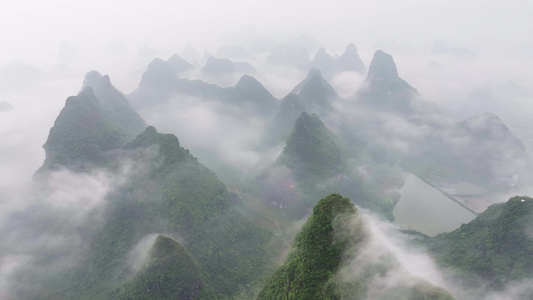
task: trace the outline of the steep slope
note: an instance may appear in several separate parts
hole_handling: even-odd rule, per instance
[[[314,205],[317,197],[323,197],[332,192],[328,183],[329,179],[337,174],[342,174],[341,170],[344,170],[344,159],[342,151],[337,145],[326,127],[316,115],[312,115],[302,112],[296,122],[282,152],[274,163],[255,179],[251,186],[255,188],[260,198],[280,208],[291,217],[297,219],[305,215],[310,208]]]
[[[377,109],[395,113],[403,114],[426,113],[430,108],[428,102],[420,108],[417,104],[422,101],[419,97],[418,92],[406,82],[398,76],[398,72],[392,56],[378,49],[375,53],[371,62],[365,84],[360,89],[357,94],[358,99],[364,104]]]
[[[312,69],[308,74],[306,78],[293,89],[292,93],[298,94],[302,99],[307,111],[311,113],[315,113],[320,115],[324,115],[332,110],[331,101],[338,96],[335,91],[327,81],[322,76],[320,69]]]
[[[159,134],[154,127],[149,127],[132,141],[128,142],[128,134],[122,131],[120,114],[113,114],[113,108],[124,104],[122,95],[111,86],[107,77],[94,72],[87,76],[85,86],[78,96],[69,97],[50,132],[49,138],[45,144],[46,159],[42,169],[48,171],[60,167],[64,167],[89,174],[102,172],[112,177],[120,178],[120,183],[111,187],[111,191],[105,195],[105,204],[90,214],[98,215],[98,222],[87,224],[81,219],[74,230],[80,234],[81,249],[75,248],[69,250],[78,255],[75,261],[63,262],[60,257],[47,258],[62,264],[51,274],[44,276],[42,271],[24,273],[25,282],[33,282],[32,295],[42,295],[41,299],[115,299],[119,288],[128,282],[134,274],[128,259],[130,253],[143,238],[154,233],[162,233],[183,238],[183,246],[197,264],[206,286],[211,286],[216,297],[231,297],[247,284],[253,284],[263,273],[272,255],[264,249],[270,238],[270,234],[246,220],[235,208],[225,186],[214,173],[201,164],[185,149],[181,147],[177,138],[170,134]],[[156,263],[137,276],[137,283],[144,284],[160,269]],[[137,284],[132,282],[128,289],[135,293]],[[91,85],[97,89],[102,99],[97,98]],[[54,227],[50,226],[49,233],[54,234]],[[40,267],[40,262],[35,262],[35,268]],[[177,253],[184,252],[176,248]]]
[[[465,169],[472,173],[476,173],[482,176],[484,175],[491,184],[505,188],[513,188],[528,165],[528,158],[524,144],[512,133],[501,119],[495,115],[488,113],[473,116],[458,124],[458,127],[469,139],[459,147],[455,147],[454,151]]]
[[[207,74],[214,75],[221,75],[230,74],[236,71],[235,67],[232,61],[228,59],[224,58],[215,58],[214,56],[210,55],[207,60],[206,64],[201,68],[202,72]]]
[[[338,217],[344,215],[352,216],[357,214],[357,210],[349,200],[337,194],[331,194],[318,202],[313,209],[313,213],[304,225],[295,238],[289,256],[284,264],[270,276],[260,293],[258,299],[340,299],[339,294],[335,291],[331,280],[333,275],[340,266],[342,253],[347,247],[348,240],[335,241],[335,231],[344,226],[343,219]]]
[[[338,173],[343,169],[343,161],[342,152],[336,144],[328,130],[319,118],[315,115],[310,115],[304,112],[298,117],[292,133],[289,138],[283,151],[279,157],[278,162],[283,164],[290,168],[297,176],[310,176],[325,179]]]
[[[366,225],[359,212],[349,200],[337,194],[331,194],[318,202],[313,209],[313,213],[308,219],[296,236],[286,262],[269,277],[259,295],[258,299],[395,299],[454,299],[451,295],[441,288],[436,287],[422,279],[413,278],[409,273],[403,274],[401,280],[384,284],[378,292],[369,290],[373,280],[386,280],[388,273],[395,273],[401,268],[395,262],[394,255],[386,254],[373,261],[366,260],[359,265],[361,270],[359,274],[352,273],[350,279],[343,278],[342,270],[349,262],[358,258],[361,250],[371,237],[366,229]]]
[[[45,149],[46,157],[43,165],[38,172],[63,167],[67,167],[73,170],[80,170],[92,165],[97,165],[101,166],[107,162],[104,152],[122,147],[146,128],[144,121],[130,105],[125,96],[112,85],[108,76],[103,76],[95,70],[86,74],[81,92],[76,96],[69,97],[51,129],[47,140],[43,147]]]
[[[344,51],[338,58],[334,58],[326,52],[325,48],[320,48],[316,53],[313,59],[309,65],[311,69],[317,69],[321,71],[328,79],[335,75],[341,72],[346,71],[354,71],[362,74],[366,74],[366,69],[358,53],[357,49],[354,44],[349,44]]]
[[[194,68],[191,64],[177,54],[173,54],[167,61],[168,64],[176,74],[179,74]]]
[[[156,239],[149,252],[148,260],[142,270],[128,283],[122,288],[118,298],[131,300],[142,299],[179,299],[188,300],[215,299],[217,298],[208,284],[198,265],[184,247],[169,237],[159,235]]]
[[[282,152],[274,163],[255,179],[254,185],[261,198],[280,208],[291,217],[300,218],[314,205],[317,197],[323,197],[333,192],[340,192],[350,197],[356,203],[379,213],[388,218],[392,219],[392,208],[396,200],[390,195],[383,193],[372,180],[364,180],[363,176],[357,172],[357,163],[355,159],[349,157],[346,152],[339,146],[335,137],[326,127],[318,116],[302,112],[298,118]]]
[[[165,102],[179,95],[187,95],[209,99],[220,97],[224,89],[214,84],[209,84],[200,80],[196,80],[180,79],[173,70],[170,64],[156,57],[149,65],[147,69],[143,74],[142,79],[137,89],[127,96],[132,106],[138,109],[145,109]]]
[[[266,136],[267,144],[274,144],[283,143],[286,141],[290,134],[298,117],[305,111],[305,106],[302,104],[303,100],[298,94],[290,93],[282,99],[279,109],[270,122],[266,131]]]
[[[101,106],[104,113],[107,117],[115,122],[120,126],[120,130],[126,134],[126,138],[130,140],[134,138],[146,128],[146,123],[131,106],[125,96],[111,84],[110,79],[108,75],[103,75],[96,71],[91,71],[86,74],[83,84],[83,87],[91,87]]]
[[[134,165],[142,165],[142,171],[134,175],[118,190],[109,195],[110,206],[106,210],[106,221],[91,235],[87,257],[75,272],[77,280],[71,284],[77,286],[76,293],[80,298],[96,297],[109,297],[112,286],[121,285],[128,279],[128,264],[124,262],[128,253],[140,239],[149,234],[163,232],[182,237],[185,241],[184,246],[198,264],[217,295],[232,296],[242,285],[253,282],[261,275],[270,257],[264,250],[264,246],[268,239],[268,234],[245,220],[232,206],[230,197],[225,187],[211,171],[202,165],[186,150],[180,146],[177,138],[170,134],[158,134],[154,127],[149,127],[125,148],[123,154],[131,160]]]
[[[181,57],[190,62],[195,66],[199,66],[198,65],[201,60],[201,57],[195,48],[194,48],[189,44],[187,44],[181,54]]]
[[[491,206],[474,220],[449,233],[444,233],[424,241],[429,250],[436,256],[437,262],[444,266],[453,268],[473,282],[473,275],[487,281],[495,288],[500,288],[511,281],[525,279],[533,279],[533,232],[533,199],[525,196],[517,196],[510,199],[505,203],[495,204]]]
[[[94,93],[93,89],[89,87],[85,87],[78,95],[69,97],[50,131],[47,141],[43,146],[46,156],[43,165],[38,172],[61,167],[68,167],[72,169],[83,169],[91,165],[102,165],[106,160],[103,154],[106,151],[117,148],[125,144],[128,139],[128,135],[123,131],[119,125],[107,116]]]
[[[310,63],[310,67],[313,69],[317,69],[324,73],[324,74],[331,75],[335,73],[337,68],[336,67],[336,60],[332,57],[326,52],[325,48],[322,47],[316,52],[314,57]]]
[[[226,88],[226,93],[221,100],[233,106],[244,109],[252,113],[262,115],[272,115],[277,107],[277,101],[272,95],[261,83],[251,76],[243,75],[235,86],[236,87]]]
[[[338,71],[355,71],[362,74],[366,74],[366,68],[363,63],[359,56],[357,48],[354,44],[349,44],[342,55],[338,57],[336,62]]]
[[[177,87],[179,83],[179,78],[168,63],[156,57],[148,66],[147,70],[144,72],[138,88],[129,95],[128,98],[133,107],[138,109],[151,106],[164,101],[177,92]]]
[[[475,143],[482,143],[486,141],[496,141],[509,152],[513,152],[513,154],[519,156],[525,153],[525,145],[515,136],[513,134],[502,120],[496,115],[489,113],[472,116],[458,125],[465,130],[474,139]]]
[[[342,135],[348,140],[365,140],[374,150],[376,158],[391,162],[400,162],[402,168],[422,174],[433,174],[443,177],[475,183],[492,190],[508,191],[515,186],[508,182],[517,182],[512,178],[523,178],[529,163],[522,143],[513,136],[499,118],[493,115],[475,116],[463,122],[457,122],[441,113],[436,105],[421,98],[417,91],[398,76],[398,72],[392,56],[381,51],[376,51],[372,60],[366,80],[357,93],[352,106],[353,110],[366,112],[359,114],[355,113],[360,119],[354,118],[350,125],[342,128]],[[353,132],[352,127],[362,128],[360,136],[356,136]],[[354,117],[353,114],[346,114],[346,118]]]

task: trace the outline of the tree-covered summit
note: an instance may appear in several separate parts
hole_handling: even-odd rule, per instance
[[[349,199],[337,194],[331,194],[319,201],[313,208],[313,212],[296,236],[286,262],[269,277],[257,299],[289,299],[293,300],[322,299],[354,300],[361,299],[384,299],[449,300],[454,299],[447,291],[409,273],[398,261],[394,253],[375,239],[367,221]]]
[[[270,276],[259,295],[258,299],[325,299],[340,299],[339,294],[334,290],[334,286],[330,279],[340,266],[342,253],[346,246],[346,241],[335,241],[335,230],[342,226],[343,219],[338,217],[345,215],[357,215],[357,210],[349,200],[337,194],[331,194],[318,202],[313,209],[313,213],[304,225],[295,238],[289,256],[284,264]]]
[[[69,97],[51,129],[47,140],[43,146],[46,156],[43,165],[38,172],[65,167],[76,170],[85,169],[94,165],[102,165],[106,160],[104,152],[109,150],[118,148],[125,144],[128,140],[126,132],[112,119],[104,111],[91,87],[85,87],[78,95]]]
[[[310,113],[315,113],[321,115],[331,112],[332,108],[331,101],[337,97],[337,94],[331,85],[323,78],[322,73],[319,69],[312,68],[309,72],[305,79],[296,86],[291,92],[298,94],[302,99],[302,103]]]
[[[294,128],[286,143],[284,150],[278,159],[279,162],[285,165],[298,175],[315,176],[321,178],[325,178],[337,174],[343,167],[343,155],[341,149],[338,147],[329,131],[317,115],[310,115],[306,112],[302,112],[296,121]]]

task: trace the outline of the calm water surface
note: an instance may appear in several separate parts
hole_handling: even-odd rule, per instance
[[[474,219],[475,215],[443,195],[443,194],[414,175],[410,173],[404,173],[405,184],[400,190],[401,198],[395,207],[393,212],[395,219],[395,223],[399,225],[402,229],[409,229],[416,230],[431,236],[444,232],[449,232]]]

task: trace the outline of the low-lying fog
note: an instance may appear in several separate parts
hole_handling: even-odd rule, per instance
[[[533,148],[533,119],[529,116],[533,108],[533,42],[533,4],[529,1],[431,1],[413,0],[401,3],[391,0],[361,2],[291,1],[201,1],[192,2],[158,1],[150,3],[123,1],[54,1],[5,1],[0,6],[0,173],[0,229],[4,242],[0,250],[0,299],[14,289],[20,289],[15,276],[18,268],[31,268],[34,260],[55,250],[65,254],[64,264],[74,261],[88,223],[94,221],[108,191],[120,184],[122,174],[110,174],[103,170],[85,174],[74,174],[65,170],[57,171],[48,183],[32,183],[32,176],[44,161],[43,145],[67,97],[79,93],[86,73],[93,70],[109,75],[114,86],[127,95],[136,89],[149,63],[155,58],[166,60],[176,53],[189,62],[194,68],[180,73],[179,78],[198,79],[224,87],[233,87],[245,72],[254,77],[279,101],[307,76],[310,61],[321,46],[333,57],[341,55],[348,43],[354,43],[367,69],[374,53],[378,48],[392,55],[401,77],[417,90],[424,99],[435,103],[444,114],[461,121],[472,115],[489,112],[499,116],[531,152]],[[218,160],[243,172],[242,176],[255,175],[275,160],[282,150],[281,146],[266,151],[258,148],[262,132],[267,124],[253,117],[237,119],[222,111],[216,102],[206,102],[192,96],[179,98],[139,111],[140,115],[160,132],[176,134],[182,147],[188,149],[210,168],[216,169]],[[409,254],[404,238],[391,228],[391,224],[370,217],[369,221],[378,241],[397,254],[402,266],[416,268],[414,275],[428,278],[435,275],[435,283],[442,284],[458,295],[466,295],[444,278],[425,254]],[[362,84],[366,76],[356,72],[344,71],[326,78],[340,97],[335,108],[342,109]],[[201,71],[210,55],[252,65],[253,71],[214,75]],[[523,290],[530,282],[520,282],[489,299],[511,299],[514,292]],[[41,210],[33,217],[27,210],[32,207]],[[527,185],[521,193],[533,190]],[[37,228],[43,224],[53,227]]]

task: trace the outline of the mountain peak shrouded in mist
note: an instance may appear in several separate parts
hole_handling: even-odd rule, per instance
[[[374,55],[369,68],[368,75],[367,79],[376,80],[387,80],[394,79],[398,78],[398,72],[394,61],[391,55],[386,53],[381,50],[377,50]]]
[[[296,94],[291,92],[283,98],[280,107],[280,112],[285,113],[283,112],[288,112],[297,110],[304,110],[305,107],[302,105],[301,100],[302,102],[301,97],[300,97]],[[301,113],[301,111],[298,113],[298,117]]]
[[[305,79],[308,80],[312,78],[322,78],[322,74],[321,70],[316,68],[312,68],[308,73]]]
[[[346,48],[344,52],[337,60],[337,64],[340,71],[355,71],[362,74],[366,73],[366,68],[363,63],[358,53],[356,46],[351,42]]]
[[[291,92],[286,96],[282,99],[279,110],[275,119],[279,122],[286,123],[290,124],[290,128],[292,128],[296,120],[300,115],[301,113],[305,111],[305,107],[302,103],[302,98],[296,94]]]
[[[236,70],[234,64],[231,60],[224,58],[217,58],[211,55],[209,55],[205,64],[202,68],[202,72],[213,75],[221,75],[234,73]]]
[[[148,66],[147,70],[143,74],[141,82],[140,81],[139,86],[146,85],[150,85],[162,87],[167,87],[176,83],[178,77],[173,71],[171,66],[166,62],[159,58],[154,58]]]
[[[147,126],[145,130],[141,133],[130,143],[128,147],[132,148],[143,147],[149,147],[149,146],[157,144],[159,140],[159,138],[163,136],[157,130],[154,126]],[[174,140],[173,142],[168,144],[175,144],[176,147],[180,147],[179,142],[177,138],[173,135],[167,135],[173,137],[172,140]]]
[[[265,132],[265,143],[269,145],[277,145],[285,143],[291,132],[297,119],[306,109],[303,104],[303,99],[298,95],[291,92],[282,99],[277,112],[273,117],[268,124],[267,130]]]
[[[343,167],[343,157],[341,149],[336,144],[329,131],[317,115],[314,114],[310,115],[306,112],[302,112],[296,121],[292,132],[288,139],[285,147],[278,160],[298,175],[306,175],[315,176],[319,178],[327,178],[339,172]]]
[[[522,141],[516,137],[499,117],[491,113],[486,113],[478,115],[472,116],[466,120],[459,123],[459,128],[463,129],[471,139],[470,153],[462,155],[469,158],[469,162],[464,164],[474,167],[485,164],[491,166],[486,162],[495,161],[500,161],[503,165],[493,167],[491,173],[496,174],[498,178],[515,176],[517,168],[520,164],[525,165],[528,159],[526,148]],[[504,163],[505,158],[513,157],[512,161]]]
[[[181,299],[215,299],[219,297],[230,297],[239,291],[243,283],[251,283],[262,275],[270,256],[265,249],[269,234],[246,219],[234,208],[226,188],[213,172],[200,163],[188,150],[181,147],[175,135],[158,133],[155,127],[149,126],[132,141],[124,146],[118,145],[110,149],[115,152],[97,149],[99,141],[109,135],[99,127],[89,127],[81,120],[81,126],[60,126],[74,137],[64,141],[67,149],[55,148],[46,150],[66,150],[61,153],[63,159],[73,156],[76,162],[82,159],[86,148],[106,159],[106,164],[89,161],[86,169],[105,168],[121,163],[112,159],[127,157],[132,165],[143,166],[143,170],[125,178],[121,186],[107,195],[111,204],[105,209],[106,217],[97,228],[91,229],[92,243],[83,252],[83,257],[77,264],[67,267],[69,275],[62,274],[50,275],[58,282],[63,282],[52,292],[62,295],[68,294],[75,298],[91,295],[93,299],[107,299],[116,298],[117,284],[126,299],[147,299],[143,296],[150,288],[149,299],[177,298],[164,293],[185,293],[190,296]],[[187,243],[180,245],[164,236],[158,239],[150,251],[150,260],[133,278],[126,259],[143,237],[150,235],[155,232],[164,232],[171,236],[180,236]],[[86,87],[79,96],[73,97],[68,102],[77,101],[97,111],[98,103],[90,87]],[[85,110],[88,119],[98,124],[107,124],[105,118],[93,119],[98,115]],[[72,106],[68,103],[56,122],[55,127],[64,120],[65,110]],[[57,128],[53,128],[50,136],[56,135]],[[153,297],[153,293],[162,294],[161,298]],[[73,119],[81,119],[81,115],[73,115]],[[85,145],[74,138],[84,140]]]
[[[102,74],[97,71],[93,70],[91,71],[90,71],[86,74],[83,83],[83,87],[88,86],[94,89],[97,86],[101,83],[103,76]]]
[[[415,89],[398,76],[398,72],[392,56],[378,49],[374,54],[365,83],[358,90],[357,95],[361,102],[378,109],[405,115],[419,115],[423,116],[438,113],[438,109],[431,103],[424,101]]]
[[[242,106],[262,115],[269,115],[273,114],[277,106],[277,100],[258,80],[251,76],[247,75],[243,75],[235,86],[227,89],[228,93],[223,98],[223,100],[234,105]]]
[[[354,162],[358,159],[348,152],[341,140],[330,131],[316,114],[310,114],[303,110],[297,118],[287,139],[283,150],[275,162],[260,175],[254,179],[259,193],[263,193],[265,198],[272,203],[283,209],[288,208],[287,213],[292,215],[301,217],[315,202],[317,198],[337,191],[350,196],[360,205],[371,209],[387,218],[392,219],[392,208],[395,202],[393,195],[378,189],[379,184],[373,183],[356,171]],[[288,120],[281,119],[276,125],[284,129],[283,124],[290,124],[290,119],[299,109],[299,96],[289,94],[283,102],[288,108],[289,113],[283,116]],[[275,116],[281,118],[282,110]],[[273,135],[272,139],[281,138]],[[274,143],[280,143],[276,139]],[[279,128],[272,125],[272,128]]]
[[[100,101],[101,104],[103,105],[107,104],[111,102],[122,102],[126,106],[130,106],[125,96],[112,85],[109,75],[103,75],[98,72],[94,70],[87,73],[85,77],[82,85],[82,89],[86,87],[92,88],[95,94]]]
[[[136,109],[147,107],[166,101],[173,94],[177,91],[180,80],[177,74],[174,72],[169,64],[161,59],[155,58],[148,66],[147,70],[143,73],[142,78],[137,89],[131,93],[128,97],[133,107],[138,108]]]
[[[310,64],[312,68],[318,69],[327,74],[332,74],[336,72],[336,60],[332,57],[326,52],[325,48],[321,47],[316,53]]]
[[[464,127],[471,131],[490,138],[500,138],[511,133],[505,123],[497,116],[491,113],[485,113],[483,114],[475,115],[470,117],[462,123]]]
[[[303,99],[303,103],[308,111],[313,113],[322,114],[331,111],[332,107],[330,102],[338,96],[332,86],[322,77],[322,72],[318,69],[313,68],[309,72],[305,79],[293,89],[292,93],[296,93]]]
[[[354,44],[349,44],[346,48],[342,55],[337,58],[332,57],[331,55],[326,52],[325,48],[320,48],[316,53],[313,59],[310,64],[311,68],[315,68],[320,70],[329,78],[334,75],[341,72],[346,71],[354,71],[363,74],[367,71],[358,53],[357,49]]]
[[[127,141],[126,135],[107,117],[91,87],[84,87],[82,91],[76,96],[69,97],[51,129],[47,140],[43,147],[45,150],[46,158],[40,170],[55,169],[61,167],[67,167],[75,169],[83,169],[88,165],[98,165],[104,162],[103,151],[114,149],[119,147]]]
[[[192,65],[197,66],[199,63],[201,59],[201,57],[196,49],[191,46],[193,45],[187,44],[181,54],[181,57],[187,61],[192,63]]]
[[[207,53],[208,57],[207,60],[201,71],[206,74],[217,76],[228,75],[236,72],[241,73],[252,74],[256,72],[253,66],[249,62],[245,61],[233,61],[229,59],[225,58],[217,58]]]
[[[217,299],[211,287],[202,273],[198,264],[182,245],[171,238],[159,234],[149,252],[149,256],[142,269],[135,277],[122,288],[118,298],[127,300],[154,299],[177,299],[204,300]]]
[[[5,101],[0,101],[0,112],[4,111],[8,111],[13,109],[13,108],[9,102]]]
[[[146,126],[145,122],[131,106],[125,95],[113,86],[108,75],[103,75],[94,70],[87,73],[83,82],[83,87],[90,87],[93,91],[108,119],[109,119],[117,123],[128,139],[133,139],[138,134],[143,131]]]
[[[22,61],[16,60],[18,61],[13,61],[5,65],[0,65],[0,92],[7,91],[12,91],[18,89],[27,87],[31,83],[41,82],[48,78],[49,74],[43,70],[34,66],[28,64]]]
[[[462,271],[461,275],[470,278],[474,275],[488,281],[496,288],[502,288],[509,282],[515,280],[529,279],[533,278],[533,232],[533,199],[525,196],[514,196],[504,203],[494,204],[490,206],[474,220],[449,233],[444,233],[425,241],[429,249],[436,257],[438,262],[444,266]]]
[[[326,299],[330,300],[351,299],[418,299],[453,300],[452,296],[444,289],[433,285],[423,279],[415,277],[405,270],[397,260],[396,256],[377,242],[370,232],[367,220],[349,199],[337,194],[330,194],[318,202],[314,207],[311,215],[295,237],[289,255],[284,264],[269,277],[259,294],[258,299]]]
[[[193,65],[188,62],[177,54],[173,54],[167,61],[168,64],[176,74],[179,74],[194,68]]]
[[[289,256],[284,264],[269,277],[259,295],[258,300],[283,299],[341,299],[331,279],[341,264],[343,251],[346,250],[349,240],[336,241],[335,232],[347,222],[351,216],[357,215],[357,210],[350,200],[336,194],[332,194],[320,200],[314,207],[312,214],[295,238]]]
[[[478,115],[472,116],[459,124],[466,129],[473,138],[477,140],[486,140],[494,142],[505,143],[511,148],[505,149],[509,152],[514,151],[522,152],[525,156],[526,149],[523,143],[512,133],[504,122],[497,116],[491,113],[486,113]]]
[[[308,115],[304,110],[299,115],[296,121],[291,123],[284,121],[292,130],[285,142],[285,146],[275,162],[271,165],[261,174],[255,178],[255,185],[259,193],[264,193],[264,198],[282,208],[288,208],[287,213],[294,217],[301,218],[311,206],[316,203],[317,198],[329,194],[326,181],[332,177],[338,175],[343,169],[344,156],[341,150],[336,144],[332,135],[316,114]],[[294,101],[297,103],[299,97],[295,95],[288,98],[284,102]],[[272,138],[282,138],[277,135]],[[279,126],[282,124],[274,124]]]
[[[93,164],[98,165],[104,163],[105,159],[103,153],[109,150],[119,148],[143,131],[146,125],[144,121],[130,105],[125,96],[112,85],[109,76],[103,75],[96,71],[90,71],[85,76],[81,92],[76,96],[69,97],[50,131],[47,141],[43,146],[46,156],[45,161],[40,170],[53,169],[60,167],[65,167],[77,170],[84,169]]]
[[[247,75],[243,75],[239,80],[236,85],[235,88],[242,89],[262,89],[266,90],[264,87],[258,80],[251,76]]]

